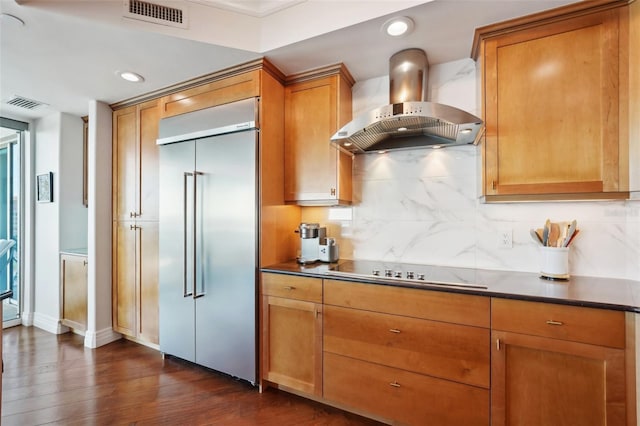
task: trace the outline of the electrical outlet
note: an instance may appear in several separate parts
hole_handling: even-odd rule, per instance
[[[505,230],[499,231],[498,242],[498,247],[500,248],[507,249],[511,249],[513,246],[513,234],[511,229],[507,230]]]

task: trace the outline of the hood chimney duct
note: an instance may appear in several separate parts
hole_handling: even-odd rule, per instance
[[[427,100],[428,66],[427,55],[422,49],[412,48],[400,51],[394,54],[389,60],[389,76],[390,84],[389,89],[390,103],[394,104],[406,102],[422,102]]]

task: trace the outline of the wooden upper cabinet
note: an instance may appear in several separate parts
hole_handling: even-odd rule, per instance
[[[198,110],[244,99],[260,96],[260,82],[261,72],[259,69],[230,76],[225,76],[222,72],[220,79],[189,89],[165,96],[160,99],[160,103],[161,117],[164,118]]]
[[[621,19],[622,1],[582,2],[552,11],[478,29],[474,54],[479,57],[482,73],[483,109],[486,128],[483,150],[483,194],[486,200],[628,198],[629,175],[628,138],[623,128],[626,122],[620,115],[625,109],[627,84],[621,40],[625,31],[625,21]]]
[[[291,77],[285,89],[285,201],[292,204],[307,205],[327,205],[350,204],[352,200],[352,155],[341,150],[330,142],[331,135],[351,120],[352,99],[351,94],[353,79],[342,64],[331,68]]]
[[[114,111],[113,116],[113,220],[158,220],[158,149],[156,145],[158,134],[158,104],[156,100]]]
[[[136,128],[137,124],[136,105],[120,110],[114,111],[113,118],[113,220],[125,220],[133,217],[134,213],[137,209],[136,202],[136,185],[135,185],[137,170],[136,164],[137,154]]]

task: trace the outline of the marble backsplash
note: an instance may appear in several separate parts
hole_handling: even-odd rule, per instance
[[[541,227],[547,218],[556,221],[577,219],[580,232],[571,246],[569,262],[570,274],[632,279],[640,280],[640,201],[544,202],[485,204],[480,201],[479,148],[472,145],[433,150],[428,148],[356,156],[354,164],[354,203],[353,207],[333,208],[306,207],[302,209],[302,221],[321,223],[340,245],[340,257],[344,259],[384,260],[397,262],[535,272],[539,271],[537,247],[528,233],[531,228]],[[475,63],[469,59],[433,66],[430,70],[430,100],[449,104],[478,115],[477,89]],[[388,103],[388,78],[382,77],[358,83],[354,86],[354,114]],[[513,235],[513,248],[501,248],[499,242],[502,231],[511,231]]]

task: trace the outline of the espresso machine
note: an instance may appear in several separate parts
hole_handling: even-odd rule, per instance
[[[311,264],[319,261],[326,262],[335,262],[338,258],[338,248],[334,238],[330,238],[326,237],[326,227],[320,227],[318,223],[301,223],[295,232],[300,234],[301,244],[300,256],[296,259],[299,264]]]

